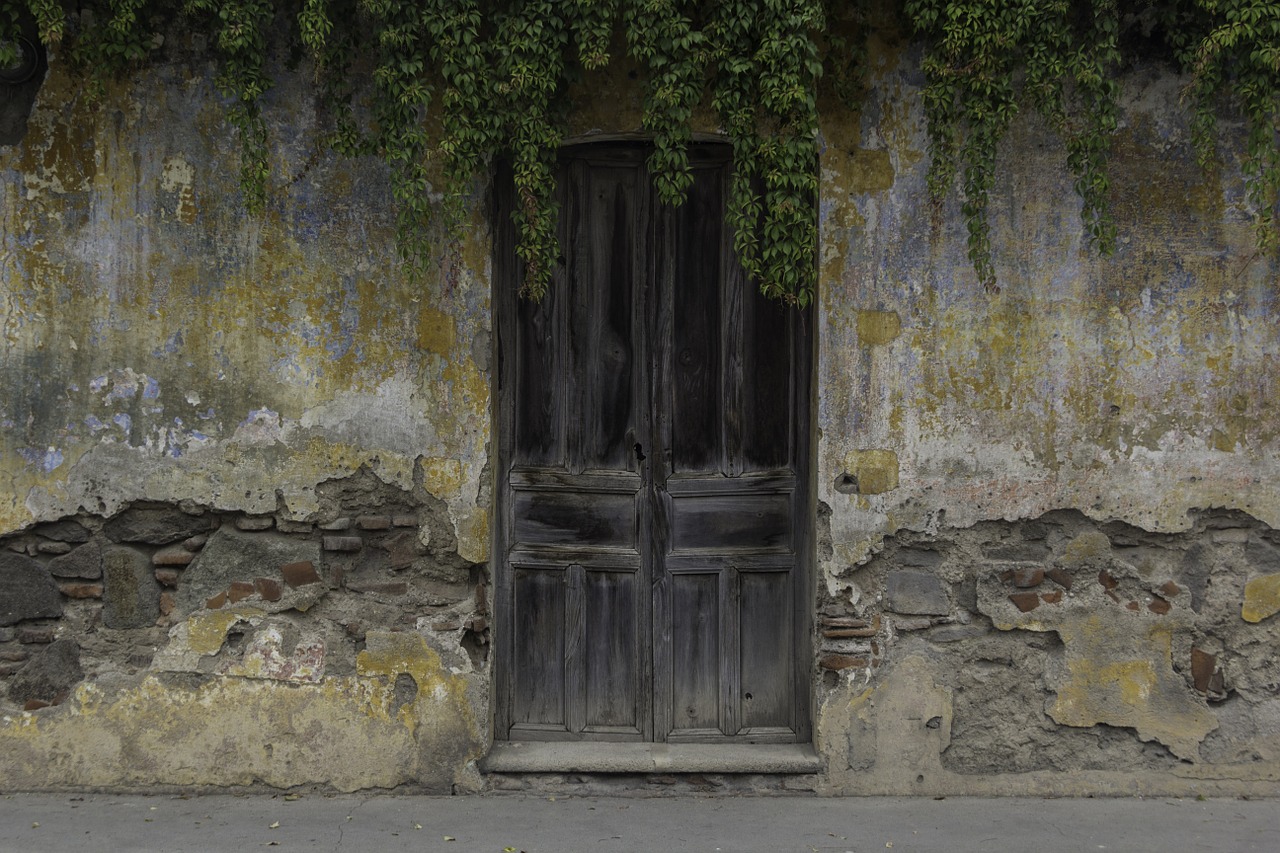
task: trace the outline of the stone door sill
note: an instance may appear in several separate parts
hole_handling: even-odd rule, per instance
[[[585,773],[711,773],[793,774],[812,774],[821,771],[822,763],[811,744],[677,744],[655,743],[553,742],[500,742],[495,743],[481,764],[481,771],[500,773],[578,772]]]

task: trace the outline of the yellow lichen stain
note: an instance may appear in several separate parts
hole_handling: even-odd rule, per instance
[[[862,310],[857,312],[856,326],[859,339],[863,343],[870,346],[883,345],[890,343],[898,337],[901,331],[901,321],[896,311]]]
[[[843,462],[843,471],[856,480],[858,494],[862,495],[886,493],[895,489],[899,486],[899,463],[897,455],[894,451],[885,449],[866,449],[851,451],[845,455]]]
[[[1245,586],[1241,615],[1244,620],[1251,623],[1258,623],[1280,611],[1280,573],[1260,576],[1250,579]]]
[[[415,632],[369,631],[366,636],[366,648],[357,654],[356,669],[358,675],[366,677],[384,677],[390,680],[403,673],[412,676],[417,686],[416,699],[399,710],[400,719],[411,729],[416,728],[425,705],[435,705],[437,714],[446,705],[462,715],[471,723],[471,712],[465,696],[466,680],[461,676],[447,673],[439,654],[427,644],[425,638]]]
[[[456,526],[456,534],[458,542],[458,554],[464,559],[474,563],[483,563],[489,559],[489,545],[491,533],[489,510],[484,507],[472,507]]]
[[[422,458],[418,463],[423,475],[423,485],[426,490],[436,497],[448,500],[457,496],[460,492],[466,478],[466,471],[460,459],[434,456]]]
[[[417,343],[420,351],[433,353],[443,356],[452,356],[456,343],[456,325],[453,317],[435,308],[424,305],[419,315]]]
[[[187,619],[188,633],[188,646],[194,651],[202,655],[214,655],[221,649],[226,637],[227,631],[237,623],[263,617],[265,613],[260,608],[239,607],[197,612]]]
[[[1076,565],[1097,558],[1104,557],[1110,554],[1111,547],[1109,538],[1101,531],[1087,531],[1082,533],[1068,543],[1059,557],[1059,561],[1064,565]]]
[[[194,224],[198,213],[194,189],[195,170],[191,163],[181,156],[173,155],[165,159],[162,166],[161,181],[161,191],[172,194],[175,198],[171,215],[177,221],[186,225]]]

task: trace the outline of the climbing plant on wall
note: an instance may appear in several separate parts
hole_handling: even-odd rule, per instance
[[[515,187],[515,219],[526,294],[537,299],[549,286],[557,259],[554,164],[569,86],[625,52],[639,68],[644,125],[654,141],[650,164],[660,199],[678,205],[691,183],[688,149],[695,109],[711,108],[734,152],[729,211],[737,252],[765,295],[804,306],[814,295],[817,235],[815,214],[819,78],[838,74],[845,84],[833,87],[857,98],[865,51],[863,23],[870,9],[912,31],[924,44],[924,107],[933,157],[929,185],[936,199],[959,190],[973,264],[985,286],[996,287],[987,210],[1001,140],[1020,110],[1033,109],[1050,122],[1064,142],[1088,237],[1104,254],[1114,246],[1116,231],[1108,210],[1107,156],[1117,121],[1117,75],[1129,41],[1166,56],[1188,74],[1195,137],[1205,159],[1213,155],[1221,100],[1233,100],[1243,112],[1247,128],[1245,171],[1263,245],[1275,245],[1274,211],[1280,179],[1277,121],[1280,87],[1280,3],[1267,0],[927,0],[343,0],[81,0],[73,9],[58,0],[0,0],[0,69],[20,60],[27,31],[96,80],[128,71],[155,57],[175,19],[202,33],[219,68],[217,82],[240,143],[240,181],[248,210],[263,210],[272,196],[263,95],[269,88],[268,52],[292,41],[310,52],[330,148],[346,155],[378,153],[390,167],[400,253],[411,270],[420,271],[432,256],[428,226],[437,213],[460,228],[475,177],[497,156],[509,160]],[[373,93],[366,110],[352,107],[362,86]],[[444,177],[444,186],[432,186],[433,160]]]

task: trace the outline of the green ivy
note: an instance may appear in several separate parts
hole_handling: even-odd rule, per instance
[[[644,128],[654,139],[650,165],[660,200],[680,205],[692,181],[689,153],[694,112],[710,107],[731,147],[733,160],[727,216],[741,261],[766,295],[801,306],[814,299],[817,239],[818,83],[825,69],[846,103],[864,94],[869,9],[895,8],[891,0],[362,0],[83,0],[69,19],[60,0],[0,0],[0,62],[16,62],[19,34],[35,31],[48,46],[62,44],[74,64],[98,81],[153,59],[165,27],[180,13],[208,33],[219,68],[217,83],[240,141],[240,181],[248,210],[261,212],[270,200],[268,130],[261,110],[271,38],[297,39],[312,54],[320,113],[328,123],[326,146],[348,156],[378,153],[390,168],[400,254],[411,274],[421,273],[433,259],[432,225],[441,215],[459,238],[477,178],[497,156],[511,162],[524,294],[538,299],[550,285],[557,265],[555,158],[562,137],[568,84],[608,64],[620,43],[641,71]],[[1117,232],[1109,212],[1107,163],[1117,118],[1115,75],[1124,61],[1120,47],[1137,31],[1154,32],[1191,80],[1194,136],[1204,159],[1212,156],[1222,102],[1238,104],[1247,125],[1244,171],[1263,246],[1276,245],[1275,210],[1280,189],[1280,3],[1256,0],[904,0],[898,8],[925,44],[923,101],[931,149],[930,192],[937,200],[959,187],[970,256],[983,285],[997,288],[987,209],[1001,141],[1021,109],[1036,110],[1062,135],[1087,237],[1104,254],[1113,249]]]
[[[1082,201],[1082,217],[1088,238],[1105,254],[1114,250],[1115,229],[1106,200],[1109,184],[1105,166],[1116,121],[1117,87],[1113,79],[1119,60],[1119,21],[1114,0],[906,0],[905,11],[929,44],[922,64],[928,81],[923,93],[932,157],[928,188],[936,199],[948,194],[958,171],[963,192],[962,209],[968,231],[968,252],[980,280],[987,289],[997,289],[987,211],[989,193],[994,185],[998,145],[1021,108],[1027,104],[1048,120],[1065,138],[1068,165]]]
[[[1193,50],[1183,54],[1189,61],[1194,75],[1191,90],[1196,102],[1193,130],[1202,165],[1214,157],[1217,119],[1217,95],[1225,88],[1232,92],[1244,115],[1247,131],[1244,166],[1249,200],[1253,207],[1259,247],[1273,251],[1279,242],[1275,228],[1277,200],[1280,195],[1280,4],[1261,0],[1199,0],[1199,6],[1211,16],[1211,29]]]

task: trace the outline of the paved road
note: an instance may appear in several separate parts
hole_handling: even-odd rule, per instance
[[[196,851],[422,851],[500,853],[631,853],[635,851],[792,851],[814,853],[1000,850],[1004,853],[1078,853],[1082,851],[1269,851],[1280,850],[1280,801],[1153,799],[923,799],[889,798],[827,799],[793,796],[656,799],[499,795],[457,797],[280,795],[149,796],[17,794],[0,796],[0,852],[77,851],[192,853]]]

